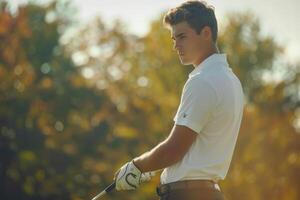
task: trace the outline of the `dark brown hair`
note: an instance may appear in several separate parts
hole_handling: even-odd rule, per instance
[[[185,21],[189,24],[191,28],[195,30],[198,35],[205,26],[206,26],[210,27],[212,34],[212,38],[214,42],[216,42],[218,33],[218,29],[217,22],[214,11],[214,7],[210,6],[205,2],[203,1],[192,0],[182,3],[180,6],[170,9],[164,17],[163,22],[165,26],[169,27]]]

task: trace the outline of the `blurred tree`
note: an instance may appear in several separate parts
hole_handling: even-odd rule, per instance
[[[168,135],[173,124],[172,120],[178,106],[183,85],[192,67],[182,66],[173,50],[169,32],[162,25],[162,16],[152,22],[149,34],[140,38],[128,33],[125,26],[118,20],[109,26],[99,18],[84,26],[74,34],[70,34],[70,9],[68,4],[53,2],[45,6],[30,4],[20,7],[16,14],[9,13],[5,3],[1,3],[0,24],[0,126],[0,199],[72,199],[77,200],[90,198],[111,182],[114,173],[123,163],[148,150]],[[219,43],[221,51],[227,53],[232,68],[242,81],[247,102],[240,134],[230,170],[226,180],[220,183],[228,199],[299,199],[299,167],[300,163],[299,144],[299,64],[294,65],[278,62],[283,50],[271,36],[261,36],[259,22],[250,13],[242,14],[235,13],[228,16],[227,23],[220,34]],[[115,192],[106,199],[120,199],[120,194],[124,200],[155,199],[154,189],[159,180],[157,175],[154,180],[133,192]],[[278,68],[285,68],[285,74],[281,74],[281,80],[276,82],[265,78],[266,73],[275,73]]]
[[[67,18],[69,4],[54,2],[44,6],[29,4],[19,8],[16,14],[9,13],[6,3],[1,3],[0,24],[0,73],[1,81],[0,86],[1,94],[0,98],[1,104],[0,114],[1,130],[1,166],[0,170],[1,182],[0,191],[1,199],[70,199],[77,196],[84,196],[92,184],[90,179],[99,180],[99,176],[95,176],[88,170],[83,167],[94,163],[88,163],[89,158],[95,158],[100,153],[96,151],[97,146],[92,144],[102,139],[108,131],[107,121],[105,109],[99,114],[99,110],[108,106],[104,103],[106,98],[101,92],[89,87],[81,73],[74,65],[71,59],[65,55],[63,47],[60,43],[60,37],[70,22]],[[101,165],[92,165],[99,174],[103,168]]]

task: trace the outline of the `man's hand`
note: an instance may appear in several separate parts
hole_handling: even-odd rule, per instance
[[[141,171],[134,165],[133,161],[127,163],[120,168],[116,174],[115,180],[116,184],[116,189],[119,190],[133,190],[138,188],[140,184],[142,175]]]
[[[133,190],[137,188],[140,184],[140,183],[150,181],[153,175],[154,177],[155,175],[155,171],[151,172],[141,173],[140,175],[140,170],[137,168],[133,162],[134,161],[131,161],[122,166],[115,174],[115,178],[114,179],[116,183],[116,189],[119,190]],[[126,180],[126,176],[128,177],[128,181],[127,181]],[[133,170],[131,171],[128,169],[132,168]],[[127,182],[128,182],[130,183],[128,184]]]
[[[150,181],[153,176],[155,176],[155,171],[151,172],[142,173],[142,175],[140,181],[141,183]]]

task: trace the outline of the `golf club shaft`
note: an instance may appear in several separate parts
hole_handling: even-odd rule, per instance
[[[116,183],[114,182],[107,187],[100,193],[91,200],[95,200],[103,196],[107,193],[114,189],[115,189]]]

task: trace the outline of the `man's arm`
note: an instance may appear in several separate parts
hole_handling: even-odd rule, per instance
[[[162,142],[155,147],[150,151],[145,153],[138,157],[133,160],[134,163],[141,172],[155,171],[156,170],[162,169],[174,164],[182,159],[189,149],[192,144],[195,140],[198,134],[194,131],[188,127],[179,125],[175,125],[172,130],[169,136]]]

